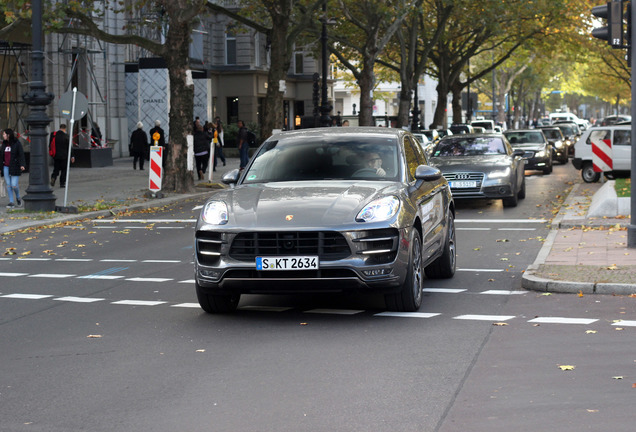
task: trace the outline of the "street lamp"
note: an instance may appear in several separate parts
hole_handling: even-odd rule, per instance
[[[24,102],[32,108],[26,120],[30,132],[31,142],[29,182],[24,199],[25,211],[54,211],[56,198],[49,184],[49,180],[47,160],[47,149],[46,128],[50,122],[50,118],[46,115],[46,106],[50,104],[54,96],[50,93],[46,93],[43,77],[42,22],[42,0],[33,0],[32,5],[32,74],[29,92],[23,95]]]

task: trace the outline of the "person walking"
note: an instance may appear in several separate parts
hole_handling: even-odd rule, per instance
[[[247,129],[243,121],[239,119],[238,124],[239,129],[238,134],[238,146],[240,158],[240,170],[243,171],[249,160],[249,145],[247,133]]]
[[[59,130],[52,133],[49,143],[49,148],[51,148],[53,139],[55,142],[54,146],[55,148],[55,153],[53,157],[53,170],[51,177],[50,185],[54,187],[58,176],[60,177],[60,187],[65,187],[67,177],[67,173],[69,144],[69,137],[67,133],[67,129],[65,124],[61,124]],[[71,162],[74,162],[74,158],[71,154]]]
[[[130,145],[130,151],[133,158],[133,169],[136,169],[137,163],[139,161],[139,169],[143,171],[144,161],[147,156],[149,150],[148,143],[148,137],[146,133],[143,129],[143,123],[138,121],[137,125],[137,129],[131,134]]]
[[[3,139],[1,151],[3,156],[3,164],[2,175],[5,180],[9,202],[6,207],[9,209],[22,206],[22,202],[20,198],[19,187],[19,177],[25,169],[26,162],[23,148],[19,140],[15,136],[13,129],[5,129],[3,132]]]
[[[211,133],[205,130],[203,126],[199,123],[194,131],[193,142],[196,166],[199,181],[203,179],[203,175],[207,169],[209,158],[210,146],[212,139]]]
[[[225,167],[226,161],[223,151],[224,142],[223,139],[224,135],[222,123],[220,117],[216,116],[214,120],[213,128],[213,144],[215,145],[214,160],[213,168],[216,172],[217,160],[219,157]]]

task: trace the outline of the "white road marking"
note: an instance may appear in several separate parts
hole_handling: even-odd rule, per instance
[[[126,281],[145,282],[164,282],[174,280],[170,278],[146,278],[136,277],[134,278],[129,278],[125,279]]]
[[[36,300],[53,297],[53,295],[48,295],[28,294],[10,294],[6,295],[0,296],[4,298],[23,299],[32,299]]]
[[[200,308],[200,305],[197,303],[183,303],[179,304],[171,305],[171,307],[190,308]]]
[[[626,327],[636,327],[636,321],[630,320],[622,320],[615,322],[612,324],[613,326]]]
[[[536,231],[536,228],[498,228],[499,231]]]
[[[440,313],[432,313],[410,312],[381,312],[383,313],[378,313],[373,316],[377,316],[400,317],[411,318],[430,318],[435,317],[441,315]]]
[[[459,231],[490,231],[493,229],[489,228],[465,228],[457,227],[456,230]]]
[[[80,276],[77,278],[84,279],[91,279],[108,280],[112,280],[124,278],[124,276],[118,275],[120,276],[112,275],[88,275],[84,276]]]
[[[347,315],[353,315],[358,314],[364,312],[364,310],[354,310],[334,309],[311,309],[313,310],[308,310],[304,313],[324,314]]]
[[[540,317],[527,321],[530,323],[560,324],[581,324],[588,325],[599,320],[597,319],[574,318],[554,317]]]
[[[543,224],[549,221],[545,219],[457,219],[456,217],[455,222],[458,223],[491,223],[495,224],[504,223],[539,223]]]
[[[179,263],[182,261],[178,260],[143,260],[142,263]]]
[[[103,259],[99,261],[102,262],[136,262],[139,260],[129,259]]]
[[[68,278],[76,276],[75,274],[32,274],[34,275],[30,275],[27,277],[44,278]]]
[[[515,295],[526,294],[527,292],[528,291],[514,290],[488,290],[486,291],[480,292],[480,294],[495,295]]]
[[[196,223],[197,219],[116,219],[111,221],[100,220],[99,223],[109,223],[113,224],[118,223],[143,223],[147,224],[160,223]]]
[[[91,303],[96,302],[103,301],[106,299],[100,298],[94,298],[80,297],[69,296],[65,297],[56,298],[53,300],[59,301],[63,301],[79,303]]]
[[[502,272],[505,270],[501,269],[484,269],[462,268],[458,268],[457,271],[474,272]]]
[[[111,304],[123,305],[144,306],[154,306],[164,304],[167,302],[163,301],[153,301],[131,300],[122,300],[120,301],[112,302]]]
[[[8,273],[4,272],[6,273],[0,273],[0,276],[11,277],[15,277],[28,275],[28,273]]]
[[[287,307],[265,306],[252,306],[246,305],[248,306],[241,306],[237,309],[242,310],[258,311],[271,312],[282,312],[293,309],[291,308],[293,307]],[[201,307],[197,304],[196,305],[197,307]]]
[[[441,293],[458,293],[468,291],[465,289],[456,289],[436,288],[424,288],[423,290],[424,292]]]
[[[64,258],[58,258],[60,259],[55,259],[55,261],[60,262],[91,262],[94,260],[92,259],[82,259]]]
[[[184,284],[194,284],[195,282],[195,280],[193,279],[189,279],[191,280],[186,280],[180,281],[177,283]]]
[[[179,226],[166,226],[168,227],[159,226],[154,228],[161,229],[184,229],[187,227]]]
[[[53,259],[49,258],[31,258],[17,257],[18,260],[25,261],[50,261]]]
[[[485,315],[470,314],[466,315],[462,315],[454,317],[452,319],[461,320],[470,320],[491,321],[506,321],[516,317],[514,316],[490,315]]]

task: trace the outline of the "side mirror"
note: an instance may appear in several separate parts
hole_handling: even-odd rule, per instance
[[[419,180],[428,181],[434,181],[440,179],[442,175],[441,171],[437,168],[426,165],[419,165],[416,169],[415,174],[415,178]]]
[[[515,156],[523,157],[524,153],[525,154],[524,150],[520,149],[514,149],[513,152],[513,156],[517,157]]]
[[[240,176],[240,172],[239,169],[235,169],[230,171],[223,175],[221,181],[225,184],[235,184],[237,183]]]

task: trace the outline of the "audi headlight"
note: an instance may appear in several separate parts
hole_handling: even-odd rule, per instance
[[[555,143],[556,148],[560,148],[563,147],[563,142],[561,140],[557,140]]]
[[[510,167],[508,167],[504,170],[499,171],[495,171],[488,173],[488,178],[499,178],[508,177],[510,174]]]
[[[396,215],[400,207],[400,200],[395,196],[388,196],[373,201],[368,204],[360,211],[356,217],[356,221],[363,222],[376,222],[389,220]]]
[[[535,156],[541,158],[545,157],[546,155],[545,149],[541,151],[537,152]]]
[[[220,201],[208,201],[202,210],[202,217],[203,221],[209,224],[218,225],[222,225],[228,223],[228,213],[227,206],[224,202]]]

